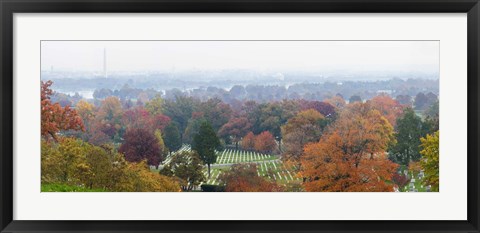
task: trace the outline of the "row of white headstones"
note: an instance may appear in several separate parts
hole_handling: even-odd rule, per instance
[[[272,155],[270,155],[249,151],[243,151],[231,149],[227,149],[221,152],[220,152],[216,162],[218,164],[223,164],[238,163],[242,162],[259,161],[270,159],[272,158]]]
[[[281,164],[281,162],[275,161],[271,161],[273,162],[269,162],[257,163],[257,172],[258,176],[262,176],[262,174],[270,175],[269,176],[270,178],[274,180],[279,180],[279,181],[283,180],[287,181],[296,179],[292,173]],[[212,173],[211,178],[207,180],[206,184],[219,184],[218,179],[219,175],[223,172],[219,169],[212,169]],[[204,173],[205,177],[208,177],[208,170],[206,169],[205,168]],[[271,173],[268,173],[270,169]]]
[[[257,173],[260,177],[262,173],[263,174],[268,174],[268,171],[271,170],[270,177],[274,180],[283,180],[287,181],[296,179],[288,169],[280,169],[279,171],[277,166],[282,166],[281,162],[275,161],[264,161],[272,158],[272,155],[265,154],[249,151],[244,151],[231,149],[227,149],[219,153],[217,160],[217,164],[230,164],[246,162],[250,162],[257,161]],[[171,160],[175,154],[180,153],[184,151],[191,152],[191,147],[185,144],[177,151],[173,153],[169,154],[163,163],[165,165],[171,162]],[[217,169],[212,169],[212,176],[207,180],[206,184],[219,184],[218,178],[222,172],[221,170]],[[205,177],[208,177],[208,170],[204,169],[203,174],[204,172]]]
[[[244,151],[231,149],[227,149],[217,153],[218,155],[216,163],[219,164],[230,164],[243,162],[260,161],[266,160],[268,159],[272,159],[272,155],[265,154],[249,151]],[[175,152],[168,155],[163,164],[168,164],[176,153],[179,153],[185,151],[191,151],[191,147],[188,145],[183,145],[179,150]]]

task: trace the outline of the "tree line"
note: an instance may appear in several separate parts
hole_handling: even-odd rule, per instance
[[[191,190],[206,179],[201,172],[203,164],[207,165],[210,177],[210,165],[216,161],[216,152],[227,146],[265,153],[276,153],[285,163],[294,165],[296,174],[304,181],[287,190],[326,191],[393,191],[393,187],[403,187],[407,178],[400,171],[420,167],[427,175],[426,184],[438,189],[438,100],[435,95],[419,93],[414,102],[402,97],[394,99],[384,93],[367,100],[344,100],[342,95],[338,94],[322,101],[299,99],[264,102],[246,100],[232,105],[217,98],[201,99],[179,93],[172,98],[164,98],[161,94],[133,104],[131,100],[110,96],[92,102],[82,99],[72,105],[62,105],[50,98],[56,94],[50,88],[52,81],[42,82],[41,102],[42,106],[42,182],[79,184],[93,188],[127,191],[148,189],[151,179],[157,179],[169,190]],[[264,191],[280,191],[285,189],[253,173],[254,164],[232,166],[231,171],[223,174],[220,178],[227,191],[248,191],[261,182]],[[192,144],[192,152],[177,153],[169,166],[152,176],[148,166],[158,166],[171,153],[178,150],[183,144]],[[143,178],[134,178],[138,182],[142,181],[147,185],[128,183],[132,181],[113,182],[126,185],[120,188],[103,180],[116,180],[112,176],[129,176],[130,170],[141,171]],[[103,157],[105,177],[95,163],[97,159],[89,156]],[[232,179],[233,175],[237,177],[245,176],[242,185],[233,185],[239,179]]]

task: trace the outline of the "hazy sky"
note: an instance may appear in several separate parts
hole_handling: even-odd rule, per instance
[[[122,71],[158,71],[207,70],[230,69],[252,69],[262,71],[280,72],[285,71],[322,71],[329,70],[394,72],[401,71],[410,72],[437,73],[439,68],[439,41],[434,41],[42,41],[41,46],[41,59],[42,71],[51,69],[65,71],[103,71],[103,49],[107,50],[107,66],[109,72]]]

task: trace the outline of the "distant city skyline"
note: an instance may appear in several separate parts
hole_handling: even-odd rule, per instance
[[[252,70],[260,72],[328,72],[337,71],[367,73],[375,72],[388,73],[402,72],[401,73],[439,74],[439,41],[434,41],[41,41],[41,67],[42,71],[83,72],[97,72],[105,76],[111,73],[120,72],[182,72],[196,70],[212,71],[223,70]],[[103,59],[108,53],[108,59]]]

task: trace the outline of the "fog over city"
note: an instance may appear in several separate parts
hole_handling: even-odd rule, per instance
[[[431,77],[437,77],[439,66],[439,41],[434,41],[42,41],[41,46],[41,68],[43,72],[94,72],[103,73],[105,60],[108,73],[154,72],[175,73],[198,71],[210,72],[230,70],[248,70],[253,72],[276,73],[314,73],[318,75],[364,73],[389,74],[414,74],[427,75]]]

